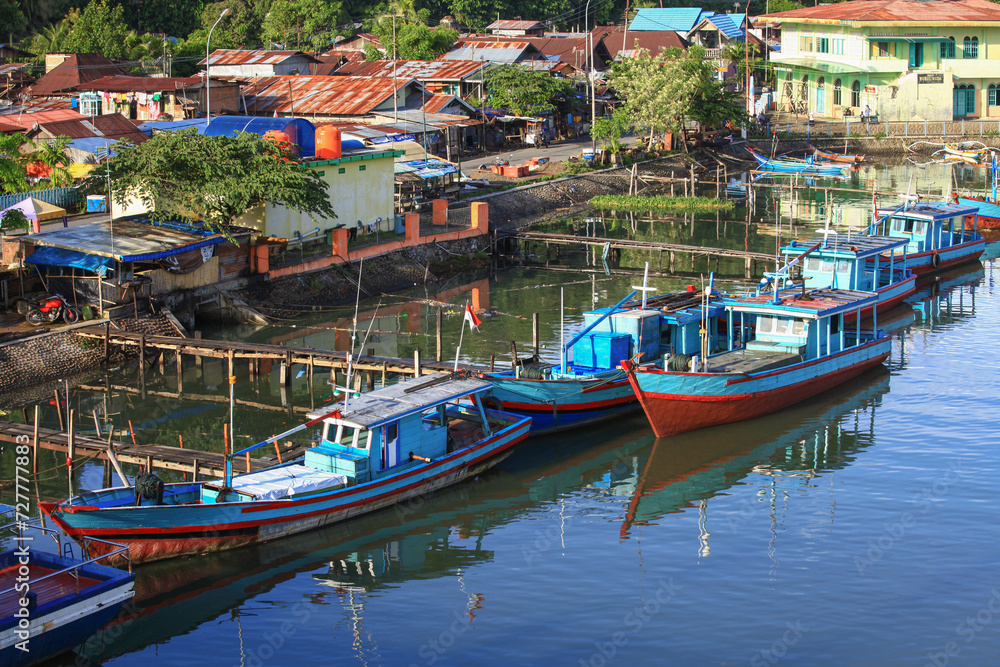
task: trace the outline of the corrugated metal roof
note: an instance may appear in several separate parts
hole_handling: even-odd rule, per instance
[[[44,122],[38,124],[47,132],[56,136],[62,135],[74,138],[101,137],[113,139],[126,139],[134,143],[141,143],[149,138],[136,125],[119,113],[89,117],[82,117],[78,119]]]
[[[66,249],[106,257],[114,257],[121,261],[141,261],[161,258],[203,246],[220,243],[226,240],[223,236],[182,223],[157,224],[125,219],[114,220],[113,235],[108,221],[102,221],[52,230],[29,235],[25,238],[36,245]]]
[[[53,95],[61,92],[74,90],[77,85],[107,76],[119,75],[123,76],[128,75],[125,71],[100,54],[90,53],[88,54],[71,54],[59,65],[38,79],[29,89],[31,94],[36,96]]]
[[[746,16],[745,14],[715,14],[707,19],[714,25],[727,37],[731,39],[735,39],[744,36],[743,24]]]
[[[37,112],[18,114],[17,112],[7,115],[0,116],[0,118],[3,122],[18,126],[26,130],[33,128],[35,124],[40,124],[53,123],[66,120],[83,120],[87,118],[73,109],[60,109],[58,110]]]
[[[300,51],[276,51],[233,49],[217,49],[211,53],[207,59],[203,59],[197,64],[202,65],[208,64],[221,66],[228,65],[276,65],[298,55],[312,62],[319,62],[316,58]]]
[[[6,76],[14,72],[18,72],[24,69],[28,65],[25,63],[0,63],[0,75]]]
[[[76,90],[87,91],[133,92],[141,91],[146,92],[154,92],[169,91],[188,88],[202,88],[204,81],[203,77],[194,76],[190,77],[165,77],[161,78],[126,76],[108,76],[78,85]],[[217,81],[214,76],[212,81]]]
[[[528,41],[470,41],[458,40],[450,51],[440,56],[438,60],[450,60],[483,61],[499,63],[512,63],[524,60],[544,57],[540,50]]]
[[[978,23],[1000,22],[1000,6],[987,0],[923,0],[919,2],[908,0],[851,0],[851,1],[828,5],[823,5],[762,15],[756,18],[795,19],[847,22],[856,25],[872,22],[898,21],[913,25],[925,24],[930,25],[943,22],[967,22]]]
[[[487,66],[482,61],[444,60],[425,61],[399,60],[396,63],[395,74],[397,78],[416,79],[420,81],[460,81],[483,70]],[[393,78],[393,61],[384,61],[352,62],[345,64],[337,70],[335,74],[352,76]]]
[[[707,16],[712,16],[714,12],[706,12],[699,8],[685,7],[671,7],[667,8],[639,8],[630,26],[628,31],[665,30],[670,30],[687,33],[700,21]]]
[[[365,115],[392,98],[394,91],[405,88],[411,81],[404,79],[376,79],[342,76],[291,76],[259,77],[245,87],[243,93],[246,99],[246,107],[249,113],[259,115],[275,113],[285,113],[304,116],[312,114],[329,115]]]
[[[521,30],[544,29],[545,25],[539,21],[521,20],[497,20],[486,27],[486,30]]]

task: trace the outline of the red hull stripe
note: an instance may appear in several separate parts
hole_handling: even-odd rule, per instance
[[[631,404],[638,401],[633,394],[613,399],[585,403],[557,404],[557,412],[562,413],[584,412],[597,409],[614,407]],[[550,406],[546,406],[535,403],[525,403],[504,401],[503,406],[505,410],[529,413],[551,414],[554,409]]]
[[[326,508],[309,512],[299,512],[269,519],[264,519],[206,526],[179,526],[169,527],[129,528],[123,532],[121,528],[75,528],[66,525],[55,513],[52,517],[69,535],[114,536],[121,538],[136,538],[147,535],[153,537],[165,535],[190,537],[200,534],[220,535],[220,533],[235,536],[244,530],[252,530],[265,525],[293,521],[344,510],[367,504],[371,504],[416,488],[423,484],[462,470],[503,453],[527,437],[525,433],[502,446],[471,460],[460,468],[450,468],[432,476],[423,477],[418,481],[403,487],[398,487],[388,492],[347,503],[338,504],[335,508]],[[253,512],[279,509],[284,510],[318,502],[329,501],[330,496],[283,502],[255,503],[251,506],[238,508],[245,514]],[[341,497],[352,495],[410,476],[421,470],[415,470],[405,475],[370,484],[353,487]]]

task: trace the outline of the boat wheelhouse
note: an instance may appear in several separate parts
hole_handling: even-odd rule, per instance
[[[898,304],[916,291],[916,276],[907,267],[906,247],[909,241],[904,238],[855,234],[842,235],[828,234],[824,238],[813,241],[814,248],[798,263],[800,276],[804,281],[806,288],[827,288],[877,292],[878,296],[876,307],[882,312]],[[790,260],[802,255],[804,248],[802,243],[793,241],[782,249],[782,253]],[[861,316],[866,317],[871,315],[871,308],[862,311]],[[854,312],[847,312],[847,321],[853,320]]]
[[[930,273],[975,260],[985,251],[985,240],[977,232],[978,208],[961,204],[933,202],[918,202],[897,207],[871,224],[867,233],[906,239],[907,266],[916,274]],[[971,228],[967,228],[966,218],[972,219]]]
[[[662,437],[717,424],[739,421],[769,414],[846,381],[884,361],[890,354],[890,338],[877,330],[864,332],[858,324],[848,328],[846,314],[853,311],[855,320],[860,323],[860,311],[876,306],[878,294],[840,289],[815,289],[803,292],[796,288],[776,289],[774,293],[722,300],[730,332],[753,324],[755,337],[738,345],[731,336],[727,350],[676,362],[668,356],[660,362],[640,366],[623,361],[630,381],[656,435]],[[673,370],[689,365],[691,370]]]
[[[133,563],[222,550],[271,540],[354,517],[455,484],[492,466],[510,454],[514,445],[527,436],[531,419],[485,408],[480,397],[492,386],[486,381],[435,373],[399,382],[313,412],[305,424],[229,455],[225,481],[166,484],[161,498],[138,500],[135,485],[84,493],[58,503],[40,503],[41,508],[74,539],[97,535],[129,545]],[[318,424],[323,430],[317,445],[307,450],[303,462],[290,462],[261,471],[232,476],[232,459],[270,444],[295,432]],[[456,402],[471,396],[471,405]]]
[[[616,306],[590,311],[584,314],[584,329],[563,346],[562,364],[515,367],[512,371],[483,374],[494,386],[486,402],[493,407],[532,417],[532,434],[549,433],[597,422],[638,409],[637,399],[620,365],[623,360],[633,359],[643,362],[661,358],[666,353],[692,353],[699,349],[701,322],[707,319],[713,340],[718,336],[718,321],[724,310],[713,300],[702,306],[704,299],[702,292],[687,292],[662,296],[645,302],[629,302],[634,292]]]

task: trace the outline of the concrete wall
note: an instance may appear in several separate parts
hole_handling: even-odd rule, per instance
[[[270,203],[252,210],[237,220],[237,224],[256,229],[267,235],[282,238],[293,238],[296,231],[304,235],[319,226],[321,232],[337,226],[353,228],[375,222],[380,218],[379,228],[383,231],[392,230],[394,223],[394,186],[393,157],[387,156],[372,159],[349,161],[343,160],[338,164],[327,164],[317,163],[308,167],[319,173],[329,187],[329,196],[337,215],[336,219],[317,218]]]
[[[951,76],[947,74],[942,74],[942,84],[918,84],[918,76],[927,72],[912,72],[902,76],[890,85],[877,87],[876,99],[873,108],[877,113],[879,121],[896,121],[915,120],[946,121],[952,119],[952,94],[953,84]]]

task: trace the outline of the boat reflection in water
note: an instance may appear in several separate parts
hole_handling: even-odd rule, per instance
[[[493,562],[497,528],[526,519],[529,513],[550,512],[572,494],[602,501],[606,518],[627,538],[635,526],[655,523],[663,515],[698,507],[754,472],[770,474],[814,474],[848,464],[858,452],[871,444],[873,409],[888,389],[889,373],[880,367],[833,391],[769,417],[655,440],[640,416],[572,438],[544,438],[516,453],[474,483],[459,486],[397,508],[278,541],[192,559],[151,563],[137,571],[135,604],[118,628],[105,629],[85,645],[84,656],[96,662],[139,651],[156,644],[158,657],[166,657],[168,641],[212,623],[214,634],[246,639],[240,616],[253,613],[281,585],[296,579],[290,594],[305,613],[311,605],[340,605],[350,619],[354,640],[352,649],[358,657],[368,656],[368,629],[364,629],[366,596],[374,590],[385,596],[409,581],[453,577],[455,587],[464,591],[464,574]],[[471,623],[482,601],[470,591],[466,613]],[[853,410],[856,420],[844,419]]]
[[[812,477],[826,471],[843,467],[854,459],[858,452],[874,444],[874,415],[882,396],[889,391],[890,372],[880,365],[848,383],[801,404],[759,419],[658,439],[653,446],[640,475],[636,489],[621,528],[621,538],[628,538],[638,526],[654,524],[666,515],[694,508],[706,513],[707,500],[736,485],[751,473],[774,475],[801,474]],[[708,534],[703,527],[701,551],[705,556],[708,551]]]

